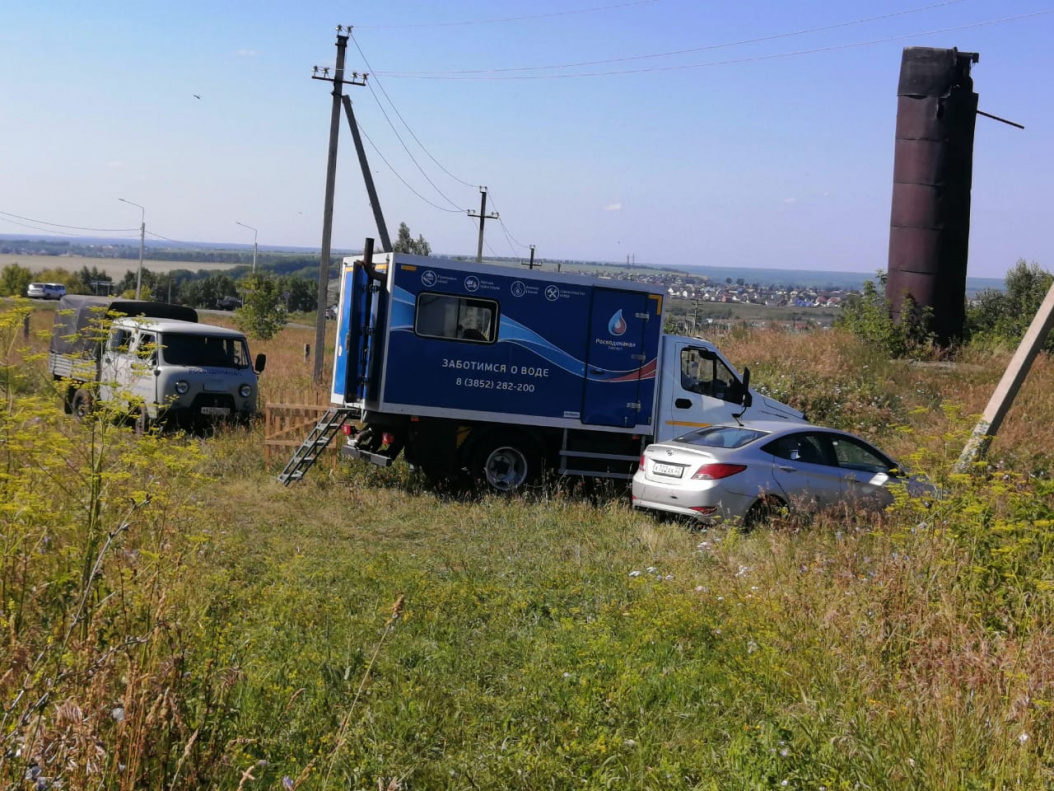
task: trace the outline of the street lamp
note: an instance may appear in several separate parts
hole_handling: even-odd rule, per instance
[[[145,207],[122,198],[117,198],[120,201],[141,209],[141,233],[140,246],[139,265],[137,273],[135,299],[140,300],[145,241]]]
[[[253,231],[254,233],[254,241],[252,265],[252,273],[255,274],[257,258],[257,229],[235,220],[235,224]]]

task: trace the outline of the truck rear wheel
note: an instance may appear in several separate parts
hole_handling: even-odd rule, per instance
[[[475,476],[489,488],[500,493],[513,493],[538,476],[540,469],[540,458],[531,441],[525,437],[513,435],[499,435],[484,439],[475,449],[473,463],[471,469]]]
[[[90,390],[86,387],[81,387],[76,389],[71,398],[69,404],[69,412],[79,421],[83,421],[90,415],[94,408],[94,397]]]

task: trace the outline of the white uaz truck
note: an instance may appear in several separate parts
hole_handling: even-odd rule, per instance
[[[386,252],[373,260],[344,259],[331,402],[360,414],[363,427],[342,449],[342,454],[388,465],[400,453],[431,477],[450,478],[468,472],[498,491],[515,490],[547,468],[565,474],[629,479],[646,444],[674,437],[697,427],[740,418],[803,420],[802,413],[752,390],[748,369],[741,376],[715,346],[705,340],[669,335],[663,331],[664,292],[651,285]]]
[[[59,304],[49,351],[49,370],[54,379],[66,382],[66,410],[82,418],[100,401],[129,412],[141,432],[157,421],[192,429],[219,420],[246,421],[256,414],[258,402],[258,374],[264,370],[266,357],[260,353],[253,364],[245,335],[235,330],[198,323],[194,309],[157,303],[66,295]]]

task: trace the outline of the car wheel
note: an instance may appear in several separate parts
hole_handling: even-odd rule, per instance
[[[70,411],[78,421],[83,421],[88,418],[94,409],[94,397],[90,390],[84,386],[75,390],[70,402]]]
[[[515,492],[537,476],[540,471],[539,455],[534,449],[533,444],[526,437],[514,436],[498,436],[487,439],[476,447],[471,468],[476,478],[493,491],[505,494]]]
[[[749,531],[768,522],[785,505],[778,498],[769,496],[760,499],[751,505],[743,519],[743,529]]]

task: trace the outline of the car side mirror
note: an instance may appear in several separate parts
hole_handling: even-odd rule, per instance
[[[265,368],[266,364],[266,354],[260,353],[255,357],[254,369],[257,374],[262,374]]]
[[[750,385],[751,373],[749,368],[744,368],[742,381],[741,385],[742,389],[741,399],[741,403],[744,409],[749,408],[752,404],[752,395],[750,389]]]

